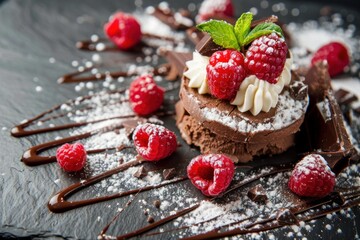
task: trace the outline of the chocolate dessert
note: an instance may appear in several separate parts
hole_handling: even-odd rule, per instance
[[[186,63],[186,67],[180,88],[180,100],[177,104],[177,124],[184,139],[188,143],[199,147],[202,153],[224,153],[235,156],[235,161],[246,162],[252,160],[254,156],[279,154],[285,151],[295,144],[295,136],[303,122],[308,104],[307,86],[303,82],[291,69],[292,61],[291,53],[287,53],[287,59],[277,84],[270,84],[264,90],[260,88],[261,93],[255,98],[273,96],[274,101],[270,102],[271,107],[264,107],[266,103],[260,103],[260,108],[255,106],[248,107],[249,101],[253,101],[258,88],[265,80],[255,80],[261,83],[253,82],[254,75],[248,76],[240,86],[234,102],[241,101],[237,104],[214,97],[207,88],[206,65],[210,56],[217,51],[225,50],[224,48],[216,44],[207,33],[202,40],[198,43],[192,59]],[[194,84],[195,81],[204,81],[201,85]],[[258,20],[257,24],[267,22]],[[272,90],[272,87],[281,90]],[[253,30],[257,25],[252,25]],[[289,78],[289,80],[282,79]]]

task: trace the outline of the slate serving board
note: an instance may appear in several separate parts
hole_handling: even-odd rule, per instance
[[[126,12],[132,12],[135,8],[134,2],[129,0],[115,1],[111,0],[103,1],[90,0],[84,1],[29,1],[0,1],[0,126],[1,130],[0,139],[0,238],[34,238],[95,239],[104,226],[114,214],[114,203],[126,200],[115,200],[86,207],[61,214],[51,213],[46,206],[49,196],[62,188],[78,180],[78,176],[72,176],[62,173],[54,163],[33,168],[25,166],[20,160],[23,151],[35,144],[39,144],[49,137],[41,135],[18,139],[10,136],[10,129],[17,123],[78,95],[73,85],[58,85],[56,79],[64,74],[72,71],[71,61],[90,57],[90,53],[77,50],[75,46],[76,41],[89,38],[94,33],[102,35],[102,25],[114,11],[120,9]],[[360,208],[355,206],[352,218],[337,217],[332,230],[324,230],[324,225],[330,221],[325,219],[317,221],[315,228],[305,236],[309,239],[322,238],[354,239],[359,236]],[[280,18],[282,22],[302,22],[309,19],[317,19],[325,1],[284,1],[289,9],[296,7],[302,12],[298,17],[287,15]],[[359,31],[360,25],[359,4],[352,1],[325,2],[344,14],[353,14]],[[260,16],[266,16],[272,13],[270,8],[260,9],[260,0],[254,1],[235,1],[237,15],[257,5]],[[113,232],[121,232],[124,227],[133,228],[137,226],[138,219],[136,214],[129,214],[127,219],[122,221],[113,228]],[[189,0],[169,2],[172,8],[188,7]],[[129,56],[125,54],[105,53],[108,58],[118,61]],[[89,16],[84,24],[77,24],[78,16]],[[144,1],[144,6],[157,4],[161,1]],[[343,234],[339,236],[335,235],[338,228],[343,229]],[[53,180],[60,176],[61,187]],[[277,231],[274,236],[281,238],[283,232]],[[40,86],[44,89],[40,92],[35,91],[36,86]],[[49,63],[49,58],[55,58],[56,64]],[[164,239],[170,239],[172,235],[164,235]],[[98,216],[102,216],[102,222],[97,220]],[[178,153],[181,158],[186,153]],[[276,1],[269,1],[270,6]],[[197,155],[196,151],[190,154]]]

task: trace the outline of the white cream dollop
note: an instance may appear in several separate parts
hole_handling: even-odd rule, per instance
[[[193,88],[197,88],[199,94],[203,94],[210,93],[209,88],[207,82],[207,77],[206,66],[208,65],[210,57],[202,56],[202,55],[196,51],[194,51],[193,54],[193,59],[189,61],[186,62],[187,69],[184,73],[185,77],[189,78],[189,87]]]
[[[261,111],[266,112],[273,108],[277,105],[279,95],[282,91],[285,86],[290,84],[291,78],[291,68],[293,61],[291,54],[290,53],[290,58],[286,59],[285,65],[283,70],[276,84],[272,84],[264,80],[258,79],[255,75],[251,75],[245,78],[241,84],[235,98],[231,103],[233,105],[237,105],[239,111],[242,112],[250,111],[254,116],[258,115]]]

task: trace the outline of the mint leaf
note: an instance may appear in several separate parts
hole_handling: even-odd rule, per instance
[[[245,45],[244,42],[247,35],[249,34],[252,20],[253,18],[253,14],[249,12],[247,13],[243,13],[240,17],[236,22],[234,29],[235,34],[240,45],[240,47],[244,46]]]
[[[234,27],[230,24],[224,21],[215,20],[211,20],[197,25],[198,29],[205,32],[209,33],[213,41],[217,44],[227,49],[233,49],[240,50],[240,46],[239,46],[237,38],[234,31]]]
[[[244,41],[244,45],[248,45],[249,44],[256,39],[264,35],[267,35],[272,33],[276,33],[282,37],[284,37],[283,34],[282,29],[278,25],[273,23],[267,22],[268,23],[263,23],[258,25],[249,32]]]

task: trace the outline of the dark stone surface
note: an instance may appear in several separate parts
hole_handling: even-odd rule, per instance
[[[0,238],[33,238],[72,239],[95,239],[102,229],[114,215],[115,203],[119,202],[123,204],[126,200],[115,200],[78,209],[61,214],[50,213],[46,206],[50,195],[79,180],[79,176],[74,176],[63,173],[54,163],[33,168],[25,166],[20,160],[23,151],[31,146],[54,138],[54,136],[42,135],[17,139],[10,136],[10,129],[16,124],[70,98],[78,96],[73,85],[58,85],[55,80],[65,73],[73,71],[70,61],[91,57],[90,53],[79,51],[75,48],[75,41],[89,38],[94,33],[102,35],[102,25],[114,11],[119,9],[130,12],[134,10],[134,1],[130,0],[115,1],[111,0],[103,1],[94,0],[82,1],[78,0],[70,1],[0,1],[0,114],[0,128],[5,128],[0,135]],[[318,221],[312,231],[304,235],[309,239],[316,238],[330,239],[335,237],[339,239],[354,239],[359,230],[360,214],[359,208],[354,208],[354,218],[343,218],[342,214],[335,218],[332,230],[325,230],[324,220]],[[309,19],[317,19],[322,4],[312,1],[301,3],[297,1],[287,1],[287,8],[298,7],[302,14],[298,17],[280,17],[282,22],[293,21],[299,22]],[[111,232],[123,232],[124,228],[130,230],[141,224],[140,213],[132,212],[134,208],[129,208],[126,219],[120,220]],[[353,1],[335,1],[336,10],[352,13],[359,24],[358,4]],[[243,2],[236,1],[236,14],[246,11],[253,5],[258,7],[260,16],[267,16],[270,12],[259,7],[260,0]],[[128,54],[104,53],[105,59],[111,59],[107,64],[114,66],[130,56]],[[177,158],[194,156],[198,153],[188,149],[176,154]],[[171,2],[171,7],[188,6],[189,0]],[[77,17],[87,15],[87,21],[81,25],[76,23]],[[349,6],[353,3],[354,9],[341,9],[342,2]],[[337,237],[336,232],[340,226],[343,230],[343,234]],[[35,86],[42,86],[43,92],[35,92]],[[282,239],[282,231],[276,231],[275,236]],[[56,58],[56,64],[48,63],[51,57]],[[151,5],[158,1],[145,1],[144,5]],[[54,182],[55,178],[60,178],[60,183]],[[171,238],[171,235],[164,235],[164,239]],[[257,164],[267,164],[263,160]],[[97,216],[101,216],[100,222]]]

